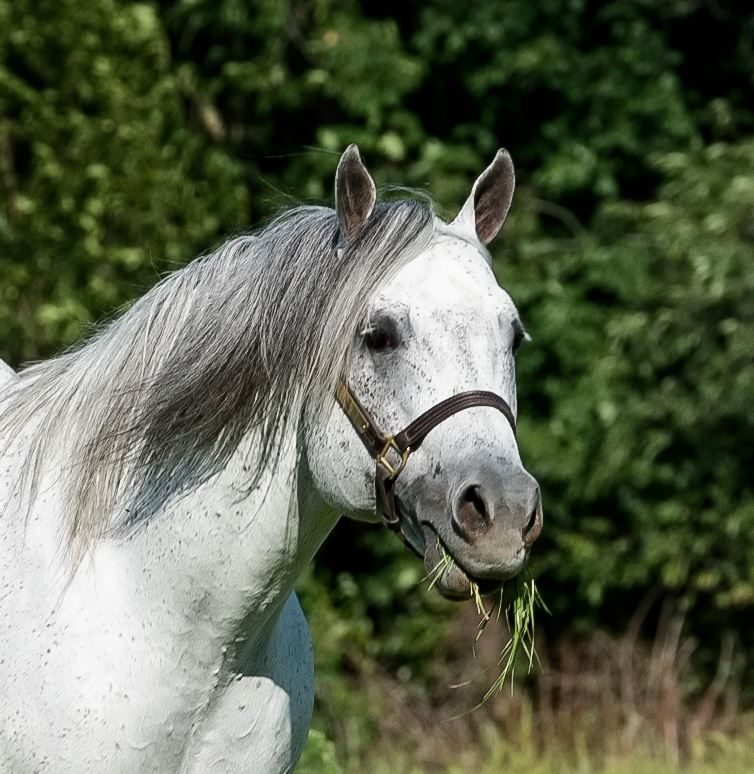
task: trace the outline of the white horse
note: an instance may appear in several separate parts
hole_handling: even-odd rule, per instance
[[[375,464],[359,434],[370,424],[395,432],[444,399],[477,389],[487,396],[446,410],[421,437],[414,431],[414,453],[394,444],[377,457],[377,477],[392,464],[384,478],[403,537],[434,568],[442,545],[454,560],[436,584],[450,598],[468,596],[471,578],[491,589],[521,569],[542,521],[538,484],[522,467],[512,422],[516,407],[514,353],[525,334],[513,303],[495,281],[486,247],[506,218],[513,191],[513,166],[503,150],[477,181],[459,216],[448,225],[418,202],[375,203],[375,186],[353,145],[342,156],[336,175],[336,209],[296,208],[253,236],[236,238],[167,278],[112,324],[78,349],[18,373],[0,368],[0,773],[285,772],[293,770],[307,736],[313,705],[313,661],[309,630],[292,587],[342,512],[375,521]],[[364,409],[363,426],[343,396],[343,385]]]

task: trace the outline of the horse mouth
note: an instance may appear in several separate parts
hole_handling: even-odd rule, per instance
[[[434,528],[425,521],[423,527],[425,541],[424,566],[431,586],[437,589],[442,596],[453,601],[459,601],[474,596],[475,588],[481,596],[493,594],[499,591],[503,584],[503,579],[479,578],[467,572],[452,555]]]

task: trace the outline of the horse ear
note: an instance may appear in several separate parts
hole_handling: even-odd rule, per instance
[[[350,144],[341,157],[337,168],[335,182],[335,207],[342,238],[347,242],[361,229],[372,213],[376,199],[376,188],[373,180],[361,159],[358,148],[355,144]]]
[[[515,183],[515,174],[511,157],[505,149],[499,149],[493,161],[475,182],[470,195],[453,223],[476,236],[486,246],[497,234],[506,218],[512,199]]]

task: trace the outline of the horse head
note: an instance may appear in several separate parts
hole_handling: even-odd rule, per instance
[[[516,400],[515,353],[527,336],[512,299],[496,282],[486,245],[496,236],[508,213],[514,188],[514,169],[509,155],[502,149],[476,181],[458,216],[449,224],[435,217],[431,236],[419,251],[382,282],[369,301],[365,317],[358,321],[337,396],[330,411],[310,411],[306,447],[315,483],[331,504],[364,521],[383,517],[423,559],[428,573],[441,568],[435,585],[448,598],[467,598],[474,582],[487,594],[523,568],[531,546],[541,531],[543,517],[539,485],[521,462],[515,431]],[[337,250],[345,250],[367,235],[376,205],[376,186],[353,145],[342,156],[336,175]]]

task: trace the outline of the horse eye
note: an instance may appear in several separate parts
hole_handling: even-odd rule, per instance
[[[366,347],[373,352],[382,352],[394,349],[399,345],[399,335],[394,321],[389,317],[382,315],[381,316],[370,320],[363,332],[363,338]]]
[[[372,327],[365,332],[364,336],[364,340],[367,347],[374,352],[383,351],[395,348],[397,342],[392,332],[383,327]]]

